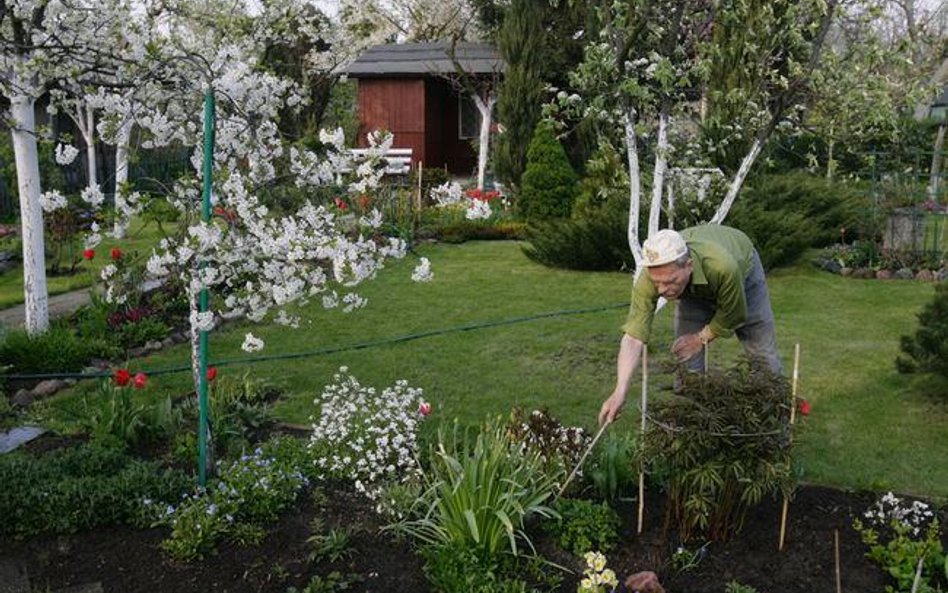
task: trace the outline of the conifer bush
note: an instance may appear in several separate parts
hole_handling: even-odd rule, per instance
[[[896,367],[901,372],[930,372],[948,378],[948,281],[943,281],[935,286],[935,295],[931,302],[927,303],[918,315],[919,326],[914,335],[901,337],[901,351],[907,356],[899,356],[896,360]]]
[[[551,121],[542,121],[536,128],[527,153],[527,164],[521,180],[521,191],[519,198],[520,213],[529,221],[537,221],[555,218],[564,218],[569,216],[577,193],[577,177],[560,142],[556,139]]]

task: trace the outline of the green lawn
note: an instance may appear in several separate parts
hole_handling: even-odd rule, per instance
[[[130,255],[150,253],[152,247],[159,241],[162,236],[156,224],[152,222],[147,224],[138,218],[131,223],[126,238],[119,240],[109,238],[104,235],[102,243],[95,248],[94,260],[81,262],[76,273],[70,276],[47,276],[48,290],[50,296],[91,286],[103,267],[110,262],[110,252],[113,247],[118,247]],[[23,279],[22,267],[17,267],[0,275],[0,309],[10,307],[24,302]],[[165,232],[174,231],[174,224],[165,223]]]
[[[948,496],[948,439],[944,438],[948,419],[945,381],[896,374],[893,364],[899,335],[914,330],[916,313],[934,292],[931,285],[913,282],[858,281],[822,273],[804,263],[770,275],[780,348],[789,374],[794,343],[801,343],[800,395],[811,400],[814,409],[798,433],[805,481],[838,486],[884,488],[937,496]],[[624,306],[588,313],[557,316],[324,355],[248,364],[221,365],[221,373],[248,373],[282,386],[287,394],[274,411],[283,420],[304,424],[314,410],[313,399],[342,364],[364,383],[382,387],[402,378],[423,389],[434,406],[433,419],[475,422],[490,413],[508,413],[511,406],[546,407],[564,422],[592,427],[601,402],[613,386],[615,353],[625,312]],[[552,312],[627,303],[631,278],[626,274],[573,272],[547,269],[528,260],[515,242],[481,242],[462,245],[426,245],[417,250],[431,259],[436,280],[429,284],[414,284],[409,277],[415,258],[394,264],[361,291],[370,301],[365,309],[349,315],[311,305],[305,311],[309,318],[298,330],[241,324],[211,334],[211,358],[218,361],[238,361],[248,356],[238,348],[248,330],[266,340],[268,356],[340,347],[445,328]],[[133,372],[186,364],[189,352],[181,346],[129,364]],[[148,390],[153,396],[188,390],[186,373],[154,376]],[[659,314],[652,361],[663,360],[671,333],[670,310]],[[711,363],[724,364],[740,351],[736,340],[716,341]],[[38,413],[61,417],[74,409],[75,397],[66,394]],[[639,419],[632,405],[615,429],[635,430]],[[656,373],[649,392],[658,397],[670,380]]]

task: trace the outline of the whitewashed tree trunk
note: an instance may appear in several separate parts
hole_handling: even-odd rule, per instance
[[[633,109],[628,109],[623,122],[629,170],[630,192],[629,217],[627,233],[628,243],[636,264],[636,278],[642,269],[641,263],[643,259],[642,247],[639,238],[639,218],[641,203],[641,177],[637,149],[637,142],[635,130],[636,115]]]
[[[16,94],[11,97],[11,132],[15,158],[21,222],[24,294],[25,300],[25,327],[30,336],[45,332],[49,325],[47,284],[45,270],[45,250],[43,228],[43,216],[40,200],[41,191],[38,154],[35,130],[34,98],[26,94]],[[14,84],[14,89],[20,85]]]
[[[480,191],[484,189],[487,164],[489,152],[490,130],[492,122],[492,112],[496,99],[495,95],[491,92],[487,96],[486,100],[477,93],[471,93],[471,97],[479,111],[481,118],[481,122],[479,134],[478,159],[477,187]]]
[[[653,177],[652,195],[649,214],[648,236],[659,231],[660,216],[667,164],[667,159],[669,146],[668,139],[669,115],[664,112],[659,115],[659,125]]]
[[[763,146],[763,141],[758,136],[754,141],[748,152],[743,159],[741,164],[737,172],[732,180],[727,193],[725,197],[710,221],[713,224],[721,224],[726,217],[736,198],[752,166],[762,150]]]
[[[937,204],[941,183],[942,152],[944,148],[944,144],[946,131],[946,125],[943,121],[939,126],[934,147],[930,172],[930,183],[928,188],[929,198]]]
[[[88,187],[94,187],[98,185],[97,176],[97,160],[95,140],[94,110],[88,106],[84,106],[79,112],[85,116],[85,130],[83,133],[86,149],[88,173]]]
[[[126,185],[128,178],[129,145],[131,136],[132,124],[131,120],[124,120],[117,132],[115,140],[116,150],[114,205],[115,219],[114,217],[113,233],[116,238],[124,238],[127,230],[128,220],[124,214],[125,208]]]

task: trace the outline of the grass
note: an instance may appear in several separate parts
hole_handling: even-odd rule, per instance
[[[147,223],[140,219],[136,219],[131,223],[126,238],[119,240],[109,238],[104,235],[102,243],[95,248],[96,255],[92,261],[82,261],[78,264],[76,273],[69,276],[47,276],[48,291],[50,296],[73,291],[91,286],[103,267],[110,262],[110,250],[117,246],[130,255],[149,253],[151,249],[163,236],[154,222]],[[24,303],[23,276],[22,267],[18,266],[0,275],[0,309]],[[18,238],[15,242],[16,256],[20,256],[20,244]],[[165,230],[170,233],[173,229],[173,223],[165,223]]]
[[[477,422],[489,414],[508,414],[512,406],[545,407],[564,422],[592,428],[602,399],[611,391],[615,378],[615,356],[630,289],[630,276],[619,273],[585,273],[548,269],[529,261],[513,242],[485,242],[460,245],[425,245],[417,251],[431,259],[436,278],[431,284],[414,284],[409,278],[415,257],[392,265],[361,291],[370,300],[366,309],[349,315],[310,304],[304,312],[308,321],[297,330],[240,323],[211,334],[211,354],[222,374],[245,373],[278,384],[286,393],[274,411],[281,420],[305,424],[314,410],[313,399],[343,364],[363,383],[383,387],[401,378],[422,389],[434,405],[433,419]],[[898,490],[942,497],[948,495],[948,441],[945,437],[948,386],[944,380],[896,374],[893,363],[900,335],[915,331],[915,313],[933,296],[932,285],[913,282],[860,281],[827,274],[802,263],[769,276],[778,329],[778,342],[789,375],[794,342],[801,344],[800,395],[810,400],[814,408],[797,433],[804,480],[833,486]],[[343,347],[441,329],[545,313],[614,305],[618,306],[593,312],[563,315],[321,355],[247,364],[239,346],[248,330],[266,341],[269,356]],[[188,350],[181,346],[129,363],[133,372],[188,364]],[[48,418],[67,418],[79,410],[77,394],[93,391],[90,381],[36,410]],[[153,376],[148,391],[151,397],[188,391],[187,373]],[[652,361],[666,360],[671,334],[671,313],[667,310],[658,315]],[[737,340],[716,341],[711,364],[725,364],[740,352]],[[614,429],[634,431],[639,422],[634,401]],[[669,377],[656,373],[649,389],[654,397],[670,384]],[[637,399],[639,375],[632,396]]]

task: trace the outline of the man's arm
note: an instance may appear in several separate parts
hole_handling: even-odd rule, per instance
[[[640,361],[644,343],[640,340],[628,334],[624,334],[620,342],[619,352],[617,358],[617,381],[613,392],[602,404],[598,419],[600,425],[614,421],[624,403],[631,378]]]

